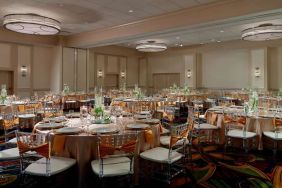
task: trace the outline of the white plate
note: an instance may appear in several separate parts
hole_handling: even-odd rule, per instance
[[[83,130],[81,128],[75,127],[63,127],[65,128],[61,128],[57,130],[56,129],[56,133],[67,134],[71,134],[74,133],[72,134],[79,133]]]
[[[138,114],[134,115],[134,118],[139,119],[145,119],[149,117],[149,115],[145,115]]]
[[[157,124],[161,121],[158,119],[143,119],[139,121],[143,123],[153,124]]]
[[[143,115],[150,115],[150,111],[142,111],[138,114]]]
[[[145,129],[149,127],[149,125],[147,124],[141,124],[135,123],[137,124],[129,124],[128,123],[127,128],[134,129]]]
[[[91,131],[89,132],[96,134],[100,134],[98,133],[102,134],[109,133],[114,133],[118,132],[118,129],[113,127],[100,127],[102,128],[97,128],[91,129]]]
[[[17,116],[20,118],[34,118],[35,116],[35,114],[21,114]]]
[[[57,123],[51,124],[53,123],[49,124],[51,123],[42,123],[44,122],[40,123],[35,127],[37,128],[48,129],[52,129],[61,128],[63,125],[61,123]]]
[[[76,112],[72,113],[70,113],[66,114],[67,119],[68,118],[72,117],[73,118],[79,118],[80,117],[80,113]]]

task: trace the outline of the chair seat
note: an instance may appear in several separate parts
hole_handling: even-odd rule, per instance
[[[214,125],[206,123],[201,123],[203,124],[198,124],[200,125],[196,124],[195,127],[196,129],[205,130],[213,130],[218,129],[218,127]]]
[[[165,146],[169,146],[170,142],[171,136],[160,136],[160,143]],[[181,145],[183,143],[180,139],[175,145]],[[189,144],[189,140],[187,139],[185,140],[186,144]]]
[[[127,157],[118,157],[114,158],[109,158],[103,159],[103,176],[106,177],[117,176],[122,175],[126,175],[131,173],[130,168],[130,159]],[[99,160],[94,160],[91,162],[91,166],[94,173],[98,175],[100,174],[100,164]]]
[[[66,170],[73,166],[76,162],[76,160],[75,159],[59,157],[51,157],[50,162],[50,171],[51,169],[50,175],[54,175]],[[31,164],[25,169],[25,173],[27,174],[39,176],[46,176],[46,158],[42,158]]]
[[[205,115],[203,114],[202,114],[198,116],[200,117],[198,118],[202,119],[206,119]]]
[[[263,133],[265,136],[274,140],[282,140],[282,133],[280,132],[276,134],[274,133],[276,132],[269,131],[265,131],[267,132],[263,132]]]
[[[16,137],[14,138],[9,140],[8,143],[15,144],[17,144],[17,138]]]
[[[170,130],[163,127],[160,129],[162,129],[160,134],[163,135],[170,133]]]
[[[17,147],[15,148],[6,149],[1,151],[0,152],[0,160],[9,160],[16,159],[20,157],[19,155],[19,151]]]
[[[76,101],[74,100],[69,100],[65,101],[65,103],[76,103]]]
[[[140,157],[144,159],[149,160],[154,162],[165,163],[173,163],[181,159],[184,155],[175,151],[172,151],[171,158],[171,160],[168,159],[169,151],[169,149],[161,147],[155,147],[157,148],[150,149],[145,151],[141,153],[140,152]]]
[[[251,138],[256,136],[256,133],[247,131],[245,131],[245,134],[243,130],[231,130],[227,132],[227,136],[237,138]]]

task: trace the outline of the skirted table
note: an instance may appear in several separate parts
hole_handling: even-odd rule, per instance
[[[84,133],[72,134],[53,134],[52,150],[54,155],[73,158],[77,160],[78,172],[78,187],[88,187],[93,183],[93,179],[90,177],[94,175],[91,169],[91,161],[97,158],[98,154],[97,139],[97,135],[83,132]],[[119,129],[121,135],[123,131],[137,131],[139,134],[139,151],[143,151],[151,148],[159,146],[159,142],[160,128],[159,124],[150,125],[148,129],[127,129],[127,124],[132,123],[132,119],[128,118],[123,118],[119,125],[115,124],[92,124],[88,127],[84,126],[83,129],[86,130],[100,129],[103,127],[111,127]],[[71,127],[78,126],[82,126],[80,118],[74,118],[69,120],[70,122],[66,124]],[[135,173],[138,177],[138,169],[136,169]],[[35,127],[35,130],[38,125],[38,123]],[[138,166],[138,160],[136,164]]]
[[[263,150],[264,143],[263,142],[263,132],[266,131],[271,131],[275,128],[274,127],[272,123],[272,120],[274,116],[274,112],[262,112],[256,116],[251,115],[247,116],[246,121],[246,130],[251,132],[255,132],[257,135],[257,149],[259,150]],[[213,112],[217,114],[216,122],[215,120],[214,125],[220,128],[219,133],[219,143],[224,145],[225,141],[225,126],[223,120],[223,110],[219,108],[212,108],[214,109],[210,109],[205,113],[208,122],[213,121],[211,120]],[[233,109],[235,113],[239,111],[235,111],[237,110],[241,110],[243,109],[230,108],[232,109],[228,109],[230,114]]]

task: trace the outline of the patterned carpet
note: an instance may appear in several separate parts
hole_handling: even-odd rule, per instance
[[[174,178],[170,185],[167,184],[154,179],[151,173],[160,167],[156,164],[152,164],[140,159],[139,163],[140,169],[137,180],[132,181],[127,178],[110,178],[105,181],[104,187],[129,187],[129,185],[136,188],[143,187],[181,187],[220,188],[232,188],[236,187],[241,188],[259,188],[282,187],[282,163],[279,157],[282,153],[277,153],[277,159],[275,162],[271,151],[251,151],[247,154],[242,150],[234,148],[229,149],[226,153],[217,145],[198,145],[193,147],[192,163],[186,163],[187,174],[181,174]],[[19,187],[19,178],[17,178],[17,170],[14,174],[0,174],[0,187],[5,187],[10,188],[15,187]],[[42,187],[44,180],[38,179],[29,179],[23,187]],[[15,165],[17,165],[16,161],[5,162],[0,162],[0,167],[7,166],[11,168]],[[99,180],[93,176],[93,187],[99,185]],[[70,176],[63,176],[64,180]],[[138,184],[133,186],[134,181]],[[60,180],[54,182],[61,182]]]
[[[158,183],[154,183],[154,185],[159,185],[159,187],[188,187],[211,188],[263,188],[269,188],[273,187],[278,188],[282,187],[282,162],[279,158],[282,153],[278,153],[275,161],[273,157],[272,151],[268,150],[260,151],[251,151],[247,153],[237,148],[229,148],[228,152],[223,152],[222,148],[216,145],[198,145],[193,147],[192,163],[185,165],[188,171],[187,175],[176,177],[174,182],[170,185],[166,185]],[[152,185],[152,178],[146,181],[146,178],[141,181],[140,187],[143,187]]]

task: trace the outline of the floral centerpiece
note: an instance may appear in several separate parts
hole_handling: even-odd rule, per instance
[[[7,94],[6,85],[2,85],[1,94],[1,103],[4,104],[7,99]]]
[[[248,107],[249,105],[249,111],[252,112],[257,112],[258,108],[258,95],[256,91],[253,91],[249,97],[249,102]]]
[[[139,88],[136,84],[135,87],[133,91],[133,96],[134,94],[135,98],[139,99],[143,98],[143,94],[141,88]]]
[[[104,106],[104,98],[102,90],[102,88],[98,89],[100,90],[95,89],[95,105],[91,112],[92,115],[95,116],[95,122],[93,123],[109,123],[111,122],[110,118],[106,113],[105,115]]]
[[[174,83],[172,87],[170,87],[171,93],[176,93],[179,89],[179,87]]]
[[[189,90],[188,86],[185,86],[183,90],[184,94],[185,95],[189,95],[190,94],[190,90]]]
[[[282,97],[282,87],[280,87],[278,93],[278,97]]]
[[[63,95],[68,95],[70,91],[69,86],[66,84],[64,84],[63,91]]]

